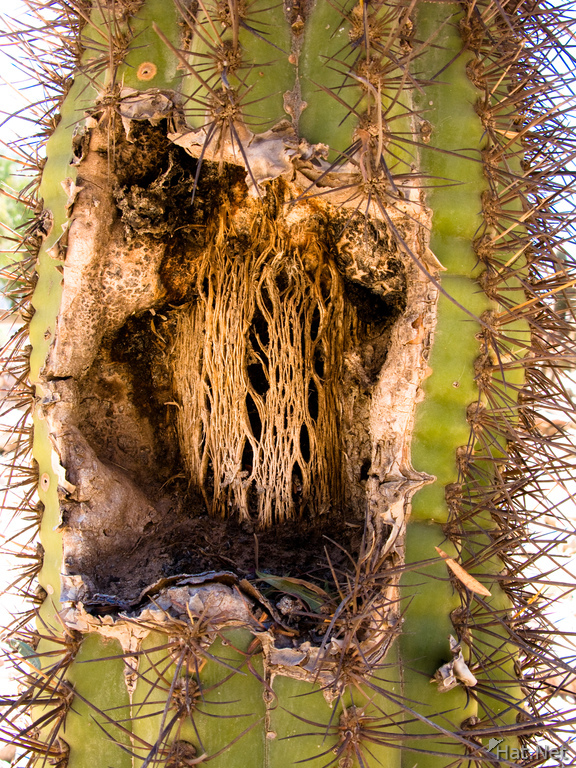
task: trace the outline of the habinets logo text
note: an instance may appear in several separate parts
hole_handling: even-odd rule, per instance
[[[519,748],[511,747],[503,743],[504,739],[491,738],[488,743],[487,747],[488,751],[492,752],[496,758],[506,760],[512,762],[537,758],[540,760],[556,760],[561,766],[567,754],[567,747],[563,746],[557,747],[537,746],[535,750],[524,746]]]

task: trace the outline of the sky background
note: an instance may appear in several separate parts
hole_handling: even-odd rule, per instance
[[[12,25],[11,19],[17,19],[25,14],[25,8],[19,0],[0,0],[0,27],[2,35],[0,42],[0,122],[5,124],[0,126],[0,139],[4,142],[13,138],[16,132],[24,132],[27,126],[22,120],[12,126],[5,123],[7,116],[26,106],[28,98],[33,98],[30,88],[29,78],[11,61],[10,54],[15,55],[16,49],[14,45],[7,44],[5,36],[6,32]],[[18,89],[22,89],[22,93],[18,93]],[[27,91],[28,97],[24,96]]]
[[[44,89],[34,82],[23,66],[13,59],[23,54],[9,37],[10,30],[21,23],[26,13],[26,8],[21,0],[0,0],[0,157],[14,159],[18,157],[17,140],[35,135],[36,128],[32,120],[17,117],[19,112],[25,112],[33,102],[43,98]],[[0,202],[0,213],[3,222],[11,215],[6,213],[6,198]],[[25,186],[26,182],[23,178],[20,170],[20,179],[7,179],[9,185]],[[0,303],[0,309],[8,305]],[[2,242],[2,248],[6,248],[6,244]]]
[[[30,123],[21,120],[6,122],[9,115],[25,107],[34,96],[30,88],[29,78],[10,60],[10,53],[15,54],[15,46],[7,45],[5,35],[11,24],[10,18],[17,18],[22,16],[25,10],[23,4],[17,0],[0,0],[0,75],[0,156],[10,157],[14,155],[6,145],[19,136],[26,136],[30,131]],[[17,612],[21,606],[22,600],[4,594],[0,600],[0,630],[10,622],[12,613]],[[0,591],[13,580],[12,563],[0,553]],[[9,673],[8,667],[4,664],[0,653],[0,691],[5,694],[14,689]],[[2,545],[1,535],[11,536],[8,516],[4,513],[0,519],[0,548]],[[4,343],[11,330],[4,322],[0,327],[0,342]],[[0,458],[0,487],[4,486],[6,481],[1,478],[1,467],[10,457]],[[0,441],[4,442],[5,433],[0,429]],[[4,503],[4,493],[0,490],[0,503]],[[0,766],[7,765],[1,759]],[[24,92],[18,93],[19,87]],[[0,416],[2,422],[6,421]]]

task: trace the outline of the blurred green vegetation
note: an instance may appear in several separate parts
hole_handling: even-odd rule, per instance
[[[0,291],[2,295],[0,299],[0,309],[6,309],[10,307],[12,302],[5,292],[11,280],[8,276],[11,266],[22,258],[22,252],[20,248],[20,241],[25,229],[25,225],[30,217],[30,213],[26,205],[17,199],[20,192],[27,184],[29,180],[21,172],[17,163],[6,158],[0,158]]]

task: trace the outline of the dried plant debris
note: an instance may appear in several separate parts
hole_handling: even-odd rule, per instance
[[[474,765],[538,761],[537,737],[572,759],[573,704],[556,707],[554,694],[568,695],[575,674],[546,609],[574,586],[559,550],[571,532],[560,503],[570,497],[574,458],[574,407],[566,373],[574,365],[574,262],[564,244],[574,235],[571,197],[574,142],[566,114],[571,106],[574,6],[544,2],[409,3],[379,0],[243,1],[29,2],[36,23],[4,33],[55,97],[42,106],[36,144],[46,146],[44,161],[25,139],[14,147],[26,169],[37,169],[40,179],[22,194],[34,217],[18,238],[23,259],[3,272],[7,293],[26,325],[6,346],[6,406],[21,409],[9,444],[9,481],[23,501],[6,503],[7,514],[21,516],[22,568],[13,585],[34,607],[14,621],[6,650],[22,681],[20,693],[4,701],[0,736],[15,745],[23,765],[84,766],[95,762],[120,768],[199,765],[283,768],[287,765],[350,768]]]

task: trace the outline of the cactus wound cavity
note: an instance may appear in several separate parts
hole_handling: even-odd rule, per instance
[[[263,767],[447,766],[460,761],[493,761],[488,740],[497,735],[511,748],[536,729],[518,669],[533,658],[513,626],[524,596],[505,582],[513,538],[525,536],[527,518],[517,512],[528,478],[514,485],[514,458],[524,442],[542,444],[522,404],[536,391],[529,368],[542,360],[543,328],[568,333],[540,297],[561,270],[547,241],[537,251],[533,233],[546,225],[524,169],[532,149],[525,125],[533,127],[539,47],[528,50],[525,24],[539,36],[538,13],[489,3],[304,2],[293,3],[144,1],[79,9],[79,64],[49,143],[39,192],[48,224],[38,256],[37,283],[32,299],[30,378],[35,394],[33,455],[38,467],[43,563],[37,578],[47,594],[39,613],[35,665],[29,679],[35,735],[27,747],[62,765],[84,767],[98,754],[105,765]],[[49,705],[37,692],[49,685]]]

